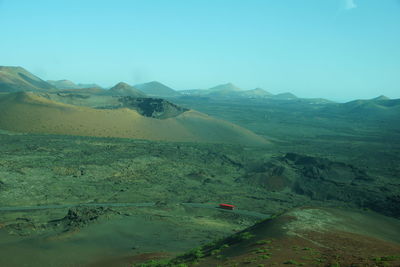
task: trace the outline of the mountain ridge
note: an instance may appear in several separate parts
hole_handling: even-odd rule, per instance
[[[6,92],[29,91],[36,91],[40,92],[49,91],[56,91],[56,88],[50,84],[29,72],[25,69],[21,67],[9,66],[0,66],[0,92]]]

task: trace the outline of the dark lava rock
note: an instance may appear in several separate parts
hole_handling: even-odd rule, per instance
[[[125,107],[131,108],[137,110],[140,114],[144,116],[149,117],[160,119],[164,119],[178,116],[184,112],[189,110],[189,109],[181,107],[166,100],[158,98],[138,98],[127,96],[119,98],[119,100],[123,105]]]
[[[12,234],[16,234],[20,236],[27,236],[33,233],[37,228],[35,224],[31,219],[23,218],[17,218],[15,223],[9,224],[4,227],[4,228],[8,233]]]
[[[236,180],[238,182],[243,182],[248,184],[253,185],[259,186],[266,189],[270,191],[281,191],[287,188],[292,188],[291,174],[288,170],[288,168],[281,164],[274,162],[276,163],[269,163],[262,166],[253,171],[248,173],[243,177]]]
[[[312,179],[327,181],[334,183],[338,185],[351,184],[351,183],[365,181],[370,182],[374,180],[373,178],[369,176],[366,172],[351,165],[340,162],[331,161],[327,159],[315,157],[306,156],[293,153],[289,153],[284,156],[283,160],[287,162],[293,166],[303,176]]]
[[[99,219],[99,217],[111,211],[109,208],[99,207],[94,208],[88,207],[78,207],[69,209],[67,214],[64,218],[51,221],[48,224],[52,226],[60,226],[64,227],[66,231],[71,230],[78,228],[81,228],[89,224],[94,222]]]
[[[341,201],[365,208],[368,208],[383,214],[395,217],[400,217],[400,200],[398,188],[382,188],[377,180],[369,176],[366,172],[351,165],[339,162],[336,162],[321,158],[308,156],[292,153],[288,153],[280,160],[292,168],[296,173],[292,190],[298,194],[309,196],[311,199],[324,201],[331,200]]]

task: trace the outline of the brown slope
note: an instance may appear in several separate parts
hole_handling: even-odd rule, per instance
[[[265,139],[241,127],[224,121],[215,119],[204,114],[191,110],[172,118],[158,119],[142,116],[135,110],[126,108],[116,109],[96,109],[88,107],[76,106],[53,101],[35,94],[21,93],[8,94],[0,96],[0,129],[18,132],[33,133],[45,133],[90,136],[135,138],[140,139],[174,141],[226,143],[237,143],[247,145],[258,145],[268,143]]]
[[[330,267],[351,266],[400,266],[400,221],[395,219],[370,212],[332,208],[299,208],[272,219],[261,222],[241,232],[227,238],[203,246],[175,259],[169,262],[175,264],[184,263],[188,266],[197,266],[201,267],[216,266],[312,266]],[[172,266],[167,264],[161,264],[157,266]]]

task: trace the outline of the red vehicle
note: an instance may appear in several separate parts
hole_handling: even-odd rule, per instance
[[[219,203],[219,208],[231,210],[233,210],[237,207],[236,206],[228,204],[223,204],[222,202],[220,205]]]

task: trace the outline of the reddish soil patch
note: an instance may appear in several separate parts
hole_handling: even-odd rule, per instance
[[[208,257],[201,261],[198,266],[260,266],[309,266],[332,267],[342,267],[347,266],[352,267],[387,266],[400,266],[400,245],[376,239],[354,234],[343,232],[331,232],[327,233],[311,232],[305,232],[298,236],[287,236],[277,239],[267,239],[259,241],[242,248],[245,251],[251,250],[248,253],[231,257],[227,257],[230,249],[238,250],[240,247],[230,248],[218,255]]]
[[[171,258],[173,255],[163,252],[160,252],[156,253],[145,253],[132,256],[128,256],[117,258],[107,259],[95,262],[95,263],[89,265],[88,267],[111,267],[109,266],[118,267],[130,267],[134,264],[145,262],[151,260],[158,260],[167,258]]]

